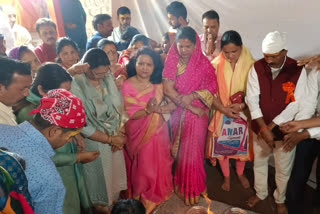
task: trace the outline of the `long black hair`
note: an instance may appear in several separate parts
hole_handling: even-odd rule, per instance
[[[128,77],[131,77],[136,75],[136,64],[137,60],[140,55],[147,55],[151,57],[153,61],[154,67],[153,73],[151,74],[150,78],[150,82],[153,84],[158,84],[162,82],[163,63],[162,62],[160,55],[149,48],[145,47],[139,48],[136,54],[132,59],[131,57],[129,64],[127,65],[127,69]]]
[[[98,66],[103,66],[110,65],[110,62],[106,53],[102,50],[98,48],[92,48],[87,51],[83,57],[82,62],[84,63],[88,63],[90,67],[90,69],[94,69],[100,67]]]

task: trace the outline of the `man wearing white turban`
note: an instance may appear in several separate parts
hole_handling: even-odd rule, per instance
[[[277,205],[278,214],[284,214],[288,213],[284,203],[287,186],[293,163],[295,151],[295,145],[287,145],[286,150],[282,132],[279,129],[279,125],[285,122],[295,119],[305,119],[306,115],[298,115],[301,101],[306,92],[306,88],[307,76],[304,68],[297,66],[297,62],[293,59],[287,56],[287,34],[276,31],[267,34],[262,43],[262,50],[264,57],[254,63],[249,73],[247,84],[247,94],[246,101],[250,111],[252,119],[252,128],[254,132],[254,174],[256,195],[249,198],[248,205],[251,207],[268,196],[268,186],[267,182],[268,176],[268,163],[270,155],[272,152],[275,160],[275,178],[277,187],[274,193],[274,198]]]

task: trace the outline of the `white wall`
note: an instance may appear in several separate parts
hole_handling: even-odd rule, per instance
[[[320,0],[179,0],[184,3],[187,9],[190,26],[194,27],[198,33],[201,33],[201,17],[204,12],[211,9],[216,10],[220,16],[220,32],[222,33],[227,30],[235,30],[239,32],[246,46],[248,46],[255,58],[262,58],[261,47],[262,40],[267,33],[276,30],[288,32],[288,55],[295,58],[299,58],[317,53],[320,53]],[[168,30],[167,16],[165,8],[173,0],[112,0],[112,14],[114,22],[114,27],[118,25],[116,18],[116,10],[121,6],[128,6],[132,12],[132,26],[133,26],[145,31],[146,35],[160,42],[161,35]]]

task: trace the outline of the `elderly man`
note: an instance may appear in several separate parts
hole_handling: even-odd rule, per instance
[[[36,47],[34,51],[41,63],[48,62],[55,62],[56,56],[57,58],[56,49],[57,33],[56,28],[56,24],[51,20],[47,18],[41,18],[37,20],[36,25],[36,29],[39,35],[39,36],[43,43]]]
[[[275,177],[277,188],[274,193],[274,198],[277,205],[278,214],[283,214],[287,213],[287,209],[284,203],[287,186],[293,164],[295,151],[294,147],[289,151],[284,150],[283,145],[283,136],[281,131],[279,131],[279,125],[285,122],[293,120],[299,111],[299,106],[305,95],[307,79],[306,72],[304,68],[297,66],[297,62],[287,56],[287,41],[286,34],[275,31],[267,34],[262,43],[262,51],[265,57],[255,62],[249,73],[247,84],[247,95],[246,99],[252,118],[252,128],[254,132],[254,174],[256,194],[249,199],[248,204],[251,207],[268,196],[268,186],[267,182],[268,174],[268,161],[271,153],[273,153],[275,161]]]
[[[18,61],[4,57],[0,57],[0,124],[16,125],[15,115],[13,114],[12,107],[25,97],[29,96],[29,88],[32,82],[31,71],[29,64]]]
[[[85,115],[83,106],[81,100],[69,92],[63,89],[57,89],[48,92],[40,101],[40,106],[31,112],[31,114],[36,114],[34,119],[29,122],[24,122],[16,126],[0,125],[0,147],[3,147],[22,156],[26,163],[26,174],[28,181],[29,189],[33,202],[35,214],[41,214],[48,213],[61,214],[65,194],[65,190],[60,176],[51,158],[54,154],[54,149],[61,147],[65,144],[70,141],[72,137],[80,133],[81,129],[85,124]]]
[[[16,18],[17,16],[16,9],[10,5],[5,8],[5,13],[7,14],[9,22],[12,32],[14,36],[15,44],[17,46],[22,46],[22,45],[26,46],[33,47],[31,43],[32,42],[32,38],[28,30],[22,26],[16,23]]]
[[[218,35],[220,25],[219,16],[217,12],[213,10],[209,10],[202,15],[202,20],[203,34],[199,35],[201,42],[201,48],[204,54],[208,57],[209,61],[213,60],[216,57],[220,54],[221,48],[221,35]]]
[[[86,50],[88,50],[92,48],[96,48],[97,46],[97,44],[101,39],[109,37],[112,34],[113,30],[113,26],[111,16],[107,14],[99,14],[95,16],[94,17],[92,22],[93,26],[93,27],[96,32],[90,37],[86,45]]]

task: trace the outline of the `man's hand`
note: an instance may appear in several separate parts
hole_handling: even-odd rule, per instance
[[[283,124],[280,125],[280,130],[284,133],[296,132],[297,131],[300,129],[302,129],[301,124],[300,126],[301,122],[297,121],[290,121],[288,122],[287,122]]]
[[[88,163],[93,161],[99,156],[100,152],[98,151],[90,151],[86,152],[78,152],[77,155],[79,162],[84,163]]]
[[[308,131],[298,132],[294,131],[296,132],[291,132],[284,136],[283,148],[284,152],[288,152],[292,151],[292,150],[297,144],[303,140],[308,138],[310,137]]]
[[[315,68],[315,70],[316,70],[320,69],[320,53],[319,55],[315,55],[315,56],[300,60],[297,61],[298,65],[299,66],[303,66],[304,64],[306,69],[310,69]]]
[[[275,144],[274,146],[274,137],[273,133],[268,129],[266,129],[261,132],[260,133],[261,136],[265,141],[271,148],[274,148]]]

